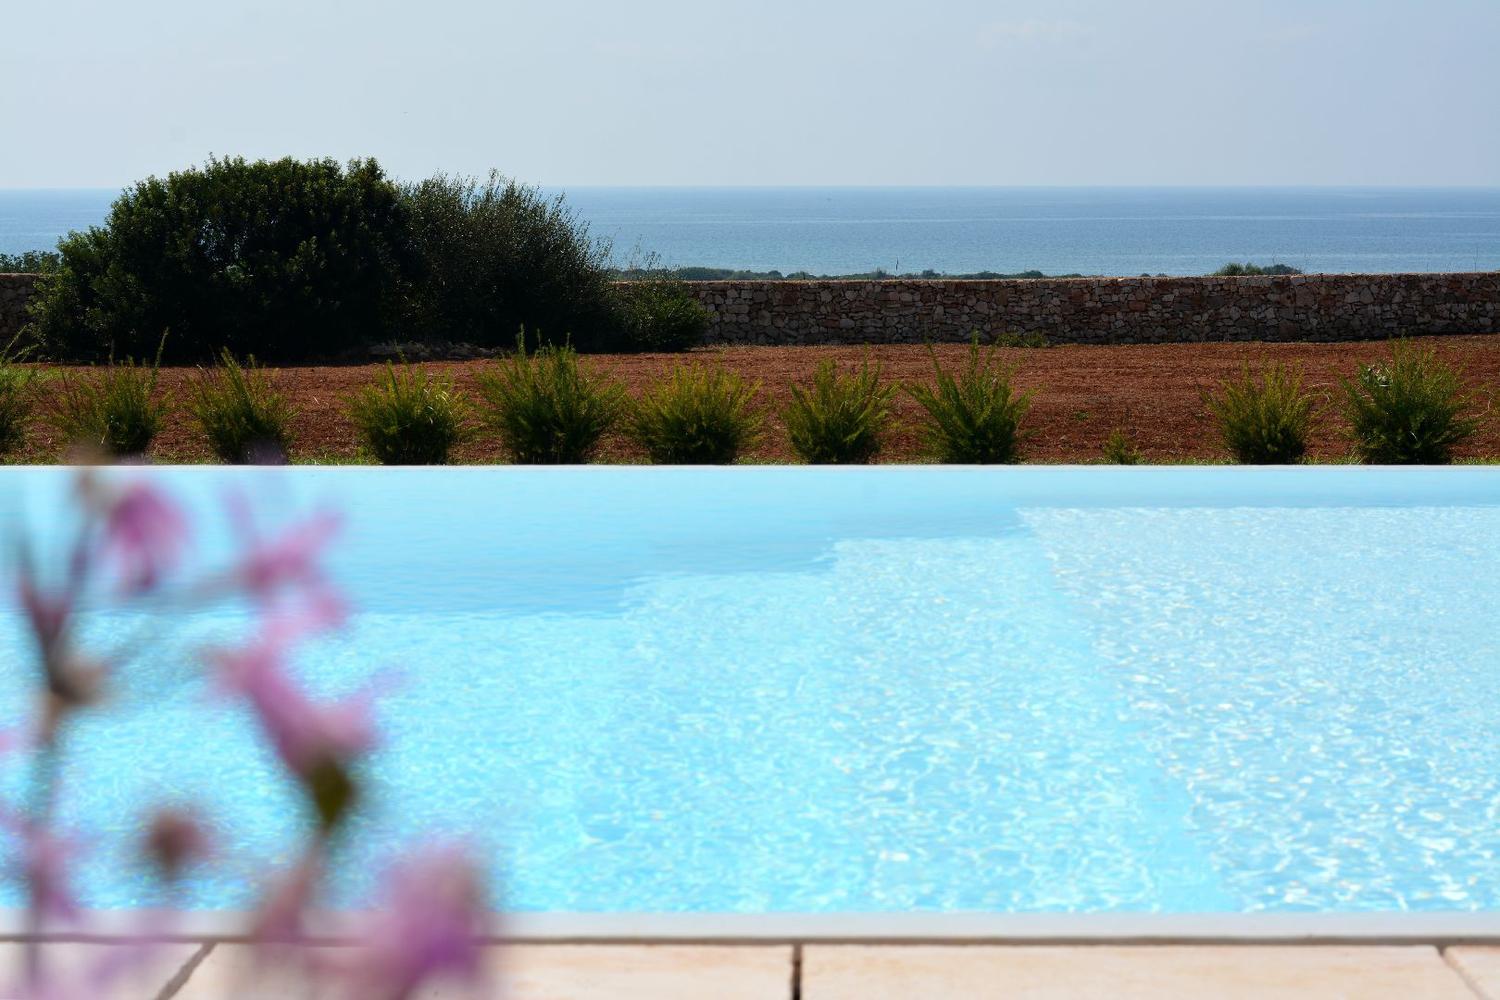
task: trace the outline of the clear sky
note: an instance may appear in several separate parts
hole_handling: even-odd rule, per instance
[[[679,0],[50,0],[7,5],[0,26],[0,187],[116,186],[204,159],[208,154],[376,156],[399,177],[499,169],[541,185],[1026,184],[1500,184],[1500,0],[777,0],[733,4]]]

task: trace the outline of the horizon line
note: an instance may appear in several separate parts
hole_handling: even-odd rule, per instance
[[[1234,183],[1144,184],[1116,183],[1066,184],[900,183],[862,184],[817,183],[767,184],[694,183],[690,184],[562,183],[533,182],[504,176],[544,190],[692,190],[711,191],[902,190],[1033,190],[1037,191],[1102,190],[1304,190],[1355,191],[1359,190],[1500,191],[1500,181],[1484,184],[1394,183],[1368,184],[1346,183]],[[0,184],[0,193],[87,192],[124,191],[140,181],[131,181],[121,185],[89,185],[55,186],[29,185],[12,186]],[[391,180],[407,180],[391,174]]]

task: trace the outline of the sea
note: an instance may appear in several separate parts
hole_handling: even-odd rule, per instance
[[[1114,275],[1208,273],[1231,261],[1289,265],[1311,273],[1375,273],[1500,270],[1500,188],[840,188],[634,188],[582,187],[559,191],[596,238],[610,242],[613,262],[823,274],[976,272]],[[0,253],[50,249],[64,233],[102,222],[117,190],[0,190]]]

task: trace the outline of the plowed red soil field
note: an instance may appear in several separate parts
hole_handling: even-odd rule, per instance
[[[1152,462],[1223,459],[1224,452],[1202,402],[1203,393],[1248,365],[1278,360],[1302,365],[1308,388],[1327,397],[1318,419],[1310,457],[1335,462],[1349,452],[1337,408],[1338,378],[1352,375],[1358,365],[1389,355],[1387,344],[1214,344],[1133,346],[1067,346],[1005,349],[1000,355],[1017,369],[1017,383],[1037,392],[1027,426],[1032,432],[1026,460],[1047,463],[1099,461],[1103,442],[1114,428],[1124,428]],[[793,461],[779,416],[793,384],[806,380],[823,357],[851,366],[866,356],[882,365],[886,378],[910,383],[931,377],[933,361],[924,346],[702,349],[687,355],[590,356],[583,364],[624,382],[634,394],[677,364],[694,361],[725,366],[761,383],[760,402],[767,412],[764,435],[748,457],[751,461]],[[348,395],[380,374],[378,365],[334,367],[293,367],[276,370],[279,383],[291,396],[297,411],[295,456],[301,460],[353,460],[359,452],[355,432],[346,414]],[[1500,386],[1500,336],[1458,336],[1415,340],[1462,369],[1486,418],[1482,432],[1461,450],[1466,457],[1500,457],[1500,419],[1491,419],[1492,395]],[[204,462],[211,457],[183,406],[193,369],[162,370],[159,387],[173,400],[174,412],[151,455],[160,462]],[[902,392],[895,401],[896,424],[888,438],[882,461],[922,461],[918,407]],[[63,443],[45,422],[38,422],[20,460],[57,461]],[[457,460],[476,464],[501,460],[501,451],[492,436],[480,433],[458,451]],[[461,389],[472,390],[475,375],[492,361],[432,362],[422,367],[452,375]],[[603,461],[641,461],[641,453],[622,437],[610,437],[600,457]],[[960,365],[968,347],[946,344],[935,349],[940,363]]]

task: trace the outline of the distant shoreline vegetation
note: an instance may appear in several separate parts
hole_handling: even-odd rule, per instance
[[[963,273],[949,273],[930,270],[896,273],[877,268],[868,272],[837,274],[817,274],[807,271],[782,272],[778,270],[758,271],[741,269],[688,266],[677,268],[634,267],[610,269],[608,273],[616,280],[635,281],[658,279],[664,277],[686,282],[723,281],[878,280],[1021,280],[1099,277],[1080,273],[1050,274],[1037,270],[1009,273],[986,271]],[[61,259],[57,251],[28,251],[20,254],[0,254],[0,273],[46,273],[56,269]],[[1230,263],[1213,272],[1211,276],[1278,276],[1303,274],[1303,270],[1283,264],[1259,265],[1252,263]],[[1154,277],[1172,277],[1163,272]]]
[[[1299,275],[1303,273],[1301,270],[1284,264],[1274,264],[1266,266],[1257,265],[1252,263],[1230,263],[1216,271],[1211,276],[1217,277],[1236,276]]]
[[[1021,280],[1099,277],[1080,273],[1050,274],[1037,270],[1009,273],[986,271],[963,273],[949,273],[930,270],[896,273],[877,268],[873,271],[841,274],[817,274],[807,271],[782,272],[778,270],[759,271],[739,269],[691,266],[678,268],[657,268],[635,267],[608,270],[615,280],[636,281],[657,279],[664,276],[685,282],[726,281],[868,280]],[[56,269],[61,259],[57,251],[28,251],[20,254],[0,253],[0,273],[46,273]],[[1278,276],[1303,274],[1303,270],[1283,264],[1261,265],[1250,263],[1229,263],[1209,276]],[[1172,277],[1163,272],[1154,277]]]
[[[0,253],[0,273],[46,273],[55,269],[62,259],[57,251],[27,251],[19,254]]]
[[[807,271],[782,272],[778,270],[761,271],[693,266],[659,269],[636,267],[616,269],[613,273],[617,279],[626,281],[637,280],[665,273],[678,280],[690,282],[715,281],[879,280],[972,280],[1035,279],[1054,277],[1086,277],[1081,274],[1050,275],[1034,270],[1016,273],[1003,273],[988,271],[968,273],[944,273],[931,270],[897,273],[878,268],[868,272],[837,274],[817,274]]]
[[[806,271],[782,272],[778,270],[761,271],[695,266],[665,269],[634,267],[612,270],[612,275],[619,280],[630,281],[666,276],[685,282],[726,281],[885,280],[1024,280],[1099,277],[1104,276],[1078,273],[1048,274],[1038,270],[1009,273],[986,271],[963,273],[948,273],[931,270],[896,273],[877,268],[873,271],[841,274],[816,274]],[[1284,264],[1260,265],[1252,263],[1229,263],[1209,276],[1267,276],[1300,275],[1304,271]],[[1155,277],[1173,277],[1160,272]],[[1153,277],[1149,273],[1139,277]]]

